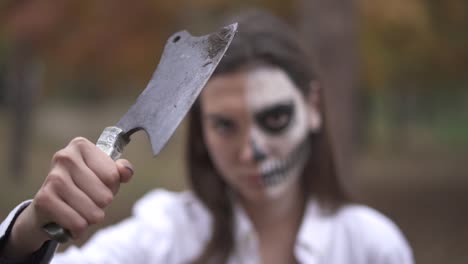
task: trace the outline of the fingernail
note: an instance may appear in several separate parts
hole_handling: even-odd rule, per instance
[[[134,172],[133,168],[129,165],[124,165],[124,166],[131,174],[132,176],[134,173]]]

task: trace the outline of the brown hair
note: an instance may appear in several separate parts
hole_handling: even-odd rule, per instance
[[[305,96],[309,93],[311,81],[318,79],[311,63],[308,53],[294,30],[277,18],[268,13],[259,10],[247,12],[233,19],[239,23],[238,30],[226,54],[215,71],[214,75],[227,74],[237,71],[242,67],[258,63],[279,67],[285,71]],[[200,105],[197,101],[190,114],[187,155],[188,173],[189,179],[194,192],[209,210],[213,218],[212,236],[196,263],[225,263],[234,246],[234,230],[233,208],[228,195],[228,187],[214,166],[204,142]],[[326,126],[325,115],[321,131],[310,134],[310,144],[311,154],[302,175],[305,197],[315,196],[322,207],[332,211],[349,200],[346,192],[337,174],[335,163]]]

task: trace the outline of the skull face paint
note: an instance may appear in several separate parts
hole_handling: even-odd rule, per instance
[[[301,93],[285,72],[278,68],[262,66],[227,74],[222,74],[211,79],[206,86],[201,95],[201,110],[204,140],[211,159],[219,173],[234,191],[250,199],[278,198],[285,191],[299,188],[299,178],[308,156],[309,145],[308,141],[310,109]]]
[[[304,166],[308,156],[309,146],[307,141],[308,137],[307,106],[303,96],[285,72],[277,68],[258,68],[248,73],[247,82],[247,99],[249,112],[253,115],[253,123],[251,127],[252,140],[266,157],[265,159],[260,162],[260,172],[262,180],[266,188],[275,193],[276,189],[295,181],[299,176]]]

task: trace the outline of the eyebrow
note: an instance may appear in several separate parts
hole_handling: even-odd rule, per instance
[[[270,112],[279,108],[285,107],[289,107],[293,106],[293,101],[291,100],[284,100],[286,101],[281,101],[273,103],[269,105],[265,106],[260,109],[255,111],[254,114],[255,116]]]
[[[209,113],[202,116],[205,116],[203,117],[209,120],[214,120],[224,119],[228,119],[232,118],[228,115],[215,113]]]

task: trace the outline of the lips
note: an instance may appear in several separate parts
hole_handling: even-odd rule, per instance
[[[291,173],[289,173],[291,170],[305,163],[307,158],[309,154],[309,143],[307,138],[303,143],[299,144],[293,152],[285,159],[269,160],[262,164],[261,169],[261,176],[263,183],[267,186],[274,186],[279,184],[285,181]]]
[[[259,187],[263,187],[265,185],[260,174],[251,174],[247,176],[247,180],[253,185]]]

